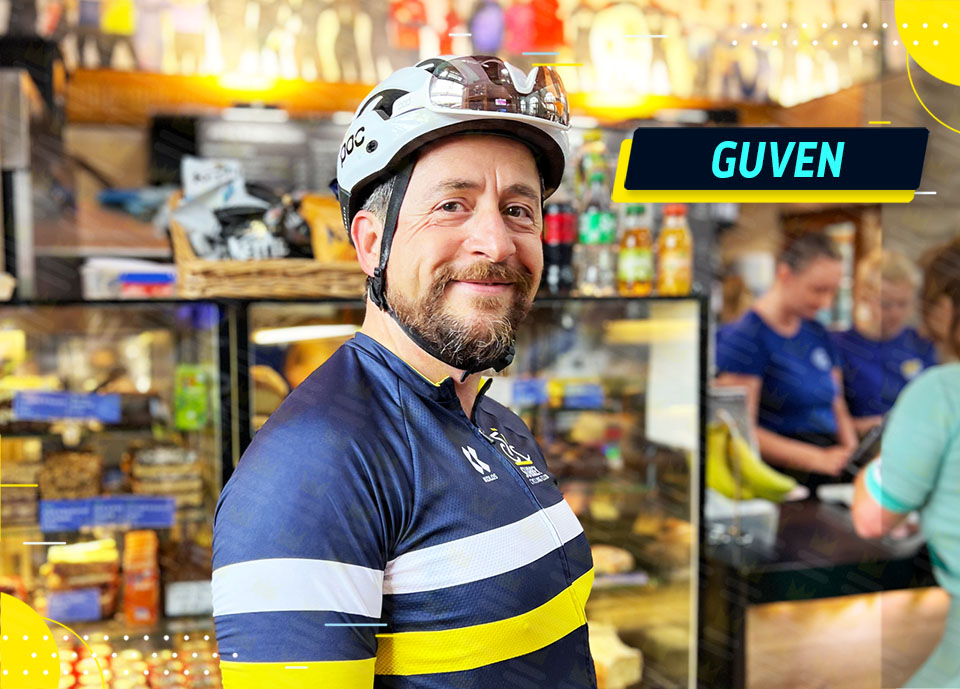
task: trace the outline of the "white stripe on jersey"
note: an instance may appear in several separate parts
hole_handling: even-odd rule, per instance
[[[446,543],[431,546],[405,553],[387,563],[383,584],[383,594],[403,594],[441,589],[464,584],[503,574],[528,565],[583,533],[581,524],[564,499],[558,503],[513,523]]]
[[[240,562],[218,568],[212,574],[214,616],[243,613],[314,610],[356,614],[378,619],[381,614],[383,571],[327,560],[295,558],[273,558]]]

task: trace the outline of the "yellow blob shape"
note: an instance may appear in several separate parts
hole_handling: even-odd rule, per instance
[[[0,594],[0,656],[4,674],[0,674],[0,689],[57,689],[59,684],[60,664],[57,647],[53,635],[41,617],[27,604],[7,594]]]
[[[939,80],[960,86],[960,3],[955,0],[896,0],[895,5],[896,28],[907,51],[920,67]]]

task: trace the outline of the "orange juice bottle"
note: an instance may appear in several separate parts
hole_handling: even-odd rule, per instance
[[[159,547],[156,531],[142,530],[125,533],[125,539],[123,561],[124,585],[123,599],[124,603],[124,615],[126,623],[132,626],[141,625],[148,626],[155,625],[159,616],[159,593],[160,585],[157,552]]]
[[[682,204],[668,204],[664,210],[664,223],[656,243],[657,255],[657,293],[663,296],[681,296],[688,295],[692,288],[692,276],[693,242],[691,233],[686,220],[686,207]]]
[[[645,209],[643,205],[627,207],[624,230],[621,238],[618,264],[618,292],[624,296],[645,296],[652,293],[654,270],[652,234],[646,219]]]

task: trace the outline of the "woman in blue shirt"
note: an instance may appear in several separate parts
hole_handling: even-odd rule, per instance
[[[891,251],[878,249],[862,259],[856,271],[854,327],[847,331],[833,334],[834,343],[840,356],[845,398],[856,428],[862,433],[880,422],[906,384],[923,370],[936,364],[936,353],[932,342],[922,337],[906,323],[914,307],[918,281],[916,268],[904,255]]]
[[[842,393],[842,376],[836,351],[826,329],[814,319],[817,312],[831,304],[842,278],[842,267],[839,252],[825,235],[810,234],[795,240],[784,249],[778,259],[774,284],[738,322],[726,326],[719,335],[717,349],[718,384],[743,386],[747,391],[748,405],[756,425],[760,452],[766,461],[794,475],[812,489],[832,476],[839,475],[857,441],[856,433]]]

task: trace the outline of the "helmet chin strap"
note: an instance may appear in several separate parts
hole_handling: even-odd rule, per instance
[[[378,308],[389,314],[404,332],[425,352],[448,365],[456,366],[444,358],[437,348],[418,333],[400,321],[387,302],[386,295],[386,275],[387,263],[396,229],[401,205],[413,170],[414,162],[411,160],[397,173],[385,217],[378,264],[373,277],[368,278],[370,298]],[[515,353],[515,341],[511,341],[509,348],[502,356],[492,360],[479,362],[474,366],[463,370],[460,382],[464,382],[469,375],[492,368],[498,373],[512,363]]]

